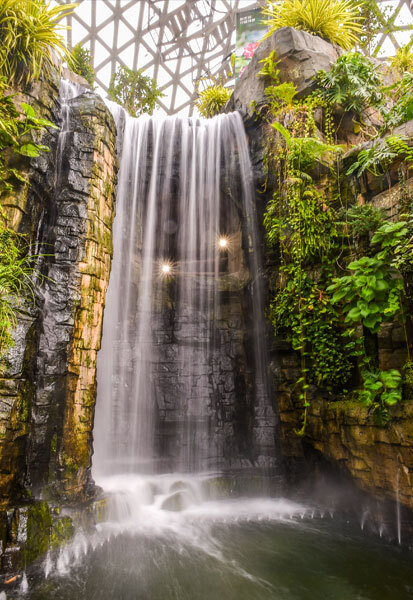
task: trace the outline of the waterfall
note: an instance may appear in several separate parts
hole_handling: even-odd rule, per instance
[[[238,113],[218,116],[210,120],[181,118],[132,118],[116,105],[108,103],[117,124],[120,161],[114,234],[114,254],[104,316],[102,348],[98,358],[98,396],[96,410],[94,471],[99,475],[166,471],[195,472],[257,465],[271,467],[275,459],[275,417],[271,403],[266,372],[265,341],[257,220],[255,213],[253,178],[242,120]]]

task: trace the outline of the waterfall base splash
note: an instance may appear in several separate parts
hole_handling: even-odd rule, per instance
[[[405,600],[413,588],[412,558],[398,547],[390,547],[377,537],[373,538],[327,510],[281,498],[276,499],[255,497],[205,499],[206,478],[167,475],[158,477],[129,475],[106,478],[99,483],[105,486],[108,496],[108,519],[97,526],[94,532],[87,534],[78,531],[72,543],[46,558],[42,566],[42,573],[28,572],[28,589],[16,595],[32,600],[96,600],[103,596],[108,600],[134,600],[138,599],[165,600],[208,599],[219,598],[225,600],[305,600],[313,598],[360,598],[364,600]]]

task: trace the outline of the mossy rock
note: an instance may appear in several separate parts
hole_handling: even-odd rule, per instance
[[[48,551],[52,525],[52,517],[48,503],[44,501],[32,505],[27,508],[26,540],[23,546],[23,554],[26,563],[29,563],[39,556],[44,554]],[[20,511],[20,520],[25,517],[23,510]]]

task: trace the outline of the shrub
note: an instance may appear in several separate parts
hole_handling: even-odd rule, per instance
[[[388,406],[393,406],[402,400],[402,378],[400,372],[394,369],[386,371],[376,369],[372,371],[365,370],[362,372],[363,380],[363,389],[360,393],[360,399],[365,406],[368,406],[376,418],[379,424],[384,425],[389,419],[389,415]]]
[[[0,4],[0,73],[12,84],[21,84],[38,78],[42,72],[50,70],[53,63],[53,51],[63,58],[68,57],[68,51],[64,43],[63,37],[57,30],[65,28],[57,23],[63,14],[71,11],[77,4],[67,4],[50,8],[50,3],[46,4],[46,0],[2,0]]]
[[[226,88],[221,84],[214,84],[199,93],[199,97],[196,106],[199,112],[204,117],[209,118],[218,114],[231,96],[231,91]]]
[[[321,37],[326,40],[336,44],[347,50],[351,49],[358,41],[358,37],[362,30],[362,20],[358,12],[357,6],[350,0],[267,0],[267,6],[262,10],[267,19],[269,30],[265,37],[269,37],[275,30],[285,26],[293,27]]]
[[[338,224],[342,228],[345,235],[350,235],[354,238],[359,239],[368,236],[370,232],[377,230],[383,223],[385,216],[383,209],[377,208],[371,204],[370,204],[352,206],[347,209],[342,208],[337,212]]]
[[[329,72],[319,71],[317,75],[317,80],[320,88],[316,93],[331,103],[338,103],[347,111],[354,110],[358,115],[369,106],[374,106],[378,107],[382,104],[383,96],[381,89],[381,77],[377,72],[376,68],[368,58],[358,53],[350,53],[340,56]]]
[[[95,71],[94,71],[91,57],[89,49],[83,48],[79,43],[73,49],[70,56],[68,60],[68,67],[75,73],[81,76],[93,87],[95,79]]]
[[[376,256],[371,258],[365,256],[360,259],[349,264],[351,275],[347,275],[334,279],[334,283],[327,288],[327,292],[333,292],[333,303],[341,302],[343,311],[346,315],[345,322],[352,324],[360,322],[373,333],[377,333],[383,321],[388,321],[401,311],[400,299],[403,291],[403,282],[396,274],[389,261],[382,260]]]
[[[122,105],[128,111],[130,115],[135,117],[140,115],[146,113],[151,115],[159,99],[163,94],[157,86],[156,80],[143,74],[143,70],[141,69],[135,71],[121,65],[118,70],[113,75],[111,79],[108,94],[110,99]]]
[[[400,78],[405,74],[403,73],[409,72],[413,75],[413,52],[412,48],[413,44],[413,36],[409,43],[397,49],[396,55],[390,59],[390,68],[391,72],[396,73]]]

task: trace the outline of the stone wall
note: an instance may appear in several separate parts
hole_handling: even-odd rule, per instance
[[[68,501],[83,500],[90,494],[90,470],[92,447],[93,414],[96,385],[96,356],[99,348],[106,288],[108,283],[112,249],[112,226],[117,165],[115,154],[115,124],[101,97],[88,91],[69,102],[69,127],[60,161],[57,152],[59,131],[43,134],[43,142],[51,148],[50,153],[19,164],[27,173],[31,185],[16,185],[14,191],[2,201],[11,227],[26,235],[34,254],[40,254],[35,267],[41,275],[35,282],[36,305],[29,301],[14,333],[15,344],[6,357],[0,383],[0,500],[3,505],[15,504],[30,497],[44,497]],[[18,97],[33,105],[38,113],[60,125],[59,80],[55,73],[49,81],[35,84]]]
[[[343,402],[314,387],[308,390],[311,404],[305,438],[299,438],[296,433],[301,427],[303,410],[295,384],[300,376],[299,356],[285,339],[275,338],[268,322],[270,353],[270,363],[281,425],[280,440],[287,477],[292,481],[304,476],[310,466],[307,460],[309,447],[317,451],[311,455],[311,469],[314,456],[320,456],[338,470],[352,477],[360,488],[381,499],[399,500],[407,507],[413,510],[413,489],[411,480],[413,469],[413,400],[411,390],[405,390],[405,401],[399,406],[391,409],[391,422],[383,428],[376,425],[371,414],[354,399],[356,394],[349,394]],[[254,109],[260,109],[266,102],[264,91],[270,80],[257,75],[261,67],[260,61],[275,49],[281,81],[292,81],[297,85],[300,97],[308,95],[313,89],[312,78],[319,69],[328,70],[338,56],[337,50],[325,41],[305,33],[283,28],[276,32],[260,46],[235,88],[233,95],[227,106],[228,110],[238,109],[242,112],[249,138],[257,188],[261,190],[266,178],[263,160],[266,126]],[[396,161],[384,177],[375,177],[368,174],[357,180],[353,178],[347,180],[345,193],[351,202],[370,203],[385,210],[390,221],[401,213],[402,192],[413,189],[413,172],[407,175],[407,183],[400,186],[398,170],[401,164]],[[401,322],[385,323],[379,332],[378,341],[380,368],[401,368],[407,359],[405,336]],[[362,134],[353,132],[353,115],[341,111],[336,107],[338,144],[359,144],[363,142]],[[266,258],[267,304],[274,293],[279,265],[279,259],[276,252],[265,247],[263,230],[262,241]],[[413,120],[397,129],[394,133],[406,136],[413,146]],[[263,213],[272,190],[268,189],[257,201],[258,212]],[[406,281],[408,295],[406,313],[412,314],[412,277]],[[377,123],[377,113],[367,110],[362,119],[365,124]],[[363,145],[344,156],[344,169],[351,155],[372,142]],[[412,340],[412,331],[408,329],[408,335]]]

